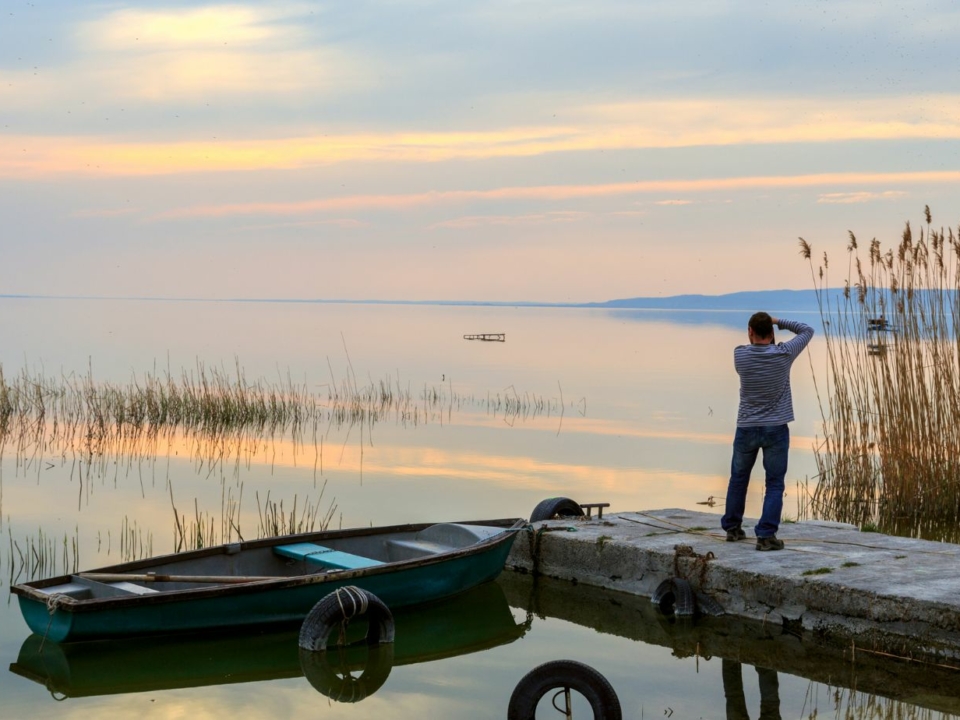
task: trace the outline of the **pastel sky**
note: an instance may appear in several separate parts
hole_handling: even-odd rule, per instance
[[[349,2],[155,3],[1,0],[0,5],[0,294],[196,297],[589,301],[626,297],[810,287],[810,272],[797,253],[798,235],[829,252],[842,255],[847,232],[892,243],[907,220],[919,224],[929,203],[937,226],[957,226],[960,174],[960,5],[954,0],[904,1],[582,0],[353,0]]]

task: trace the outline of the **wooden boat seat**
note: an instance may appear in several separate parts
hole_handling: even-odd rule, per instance
[[[159,592],[153,588],[144,586],[129,582],[113,582],[108,584],[115,589],[138,595],[145,595]]]
[[[282,557],[309,562],[328,569],[339,569],[348,570],[372,567],[384,564],[380,561],[371,559],[336,550],[311,543],[294,543],[294,544],[275,546],[273,551]]]

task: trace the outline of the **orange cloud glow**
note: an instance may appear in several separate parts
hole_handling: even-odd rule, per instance
[[[512,216],[468,216],[453,219],[434,224],[432,228],[464,228],[494,225],[505,226],[520,226],[575,222],[587,218],[589,213],[569,211],[558,211],[549,213]]]
[[[853,192],[824,193],[819,196],[817,202],[821,204],[849,204],[870,202],[875,200],[896,199],[906,195],[901,191],[896,191],[874,192],[860,191]]]
[[[951,184],[960,182],[960,171],[930,171],[925,172],[875,173],[828,173],[792,176],[761,176],[683,180],[661,180],[591,185],[568,185],[508,187],[485,190],[459,190],[387,195],[356,195],[291,202],[260,202],[196,206],[172,210],[162,214],[161,218],[216,217],[252,215],[296,215],[351,210],[404,210],[431,205],[452,204],[481,201],[522,200],[556,201],[574,199],[623,196],[652,193],[678,193],[860,185],[881,185]]]
[[[574,108],[568,113],[575,121],[561,126],[512,127],[490,131],[416,132],[310,135],[275,138],[123,142],[105,137],[0,136],[0,176],[30,177],[61,174],[142,175],[270,169],[293,169],[350,161],[418,162],[505,157],[527,157],[556,152],[777,143],[803,143],[847,140],[925,138],[942,140],[960,138],[960,94],[931,97],[909,97],[830,104],[829,114],[820,99],[776,100],[753,98],[716,101],[681,100]],[[307,56],[292,48],[266,62],[257,53],[237,50],[211,52],[198,41],[192,43],[194,58],[166,49],[152,55],[138,56],[136,62],[144,64],[143,72],[131,72],[129,67],[103,71],[98,77],[109,84],[136,76],[137,86],[124,92],[156,99],[185,94],[195,97],[207,92],[251,92],[260,87],[264,92],[296,94],[325,83],[323,67],[344,66],[344,59]],[[20,102],[21,89],[0,87],[0,102]],[[314,68],[321,74],[304,81],[302,67]],[[48,91],[50,103],[62,101],[55,89]]]

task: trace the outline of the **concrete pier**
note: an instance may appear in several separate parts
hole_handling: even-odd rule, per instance
[[[727,543],[717,514],[666,509],[534,523],[535,532],[517,538],[507,564],[514,569],[647,597],[667,577],[681,576],[720,602],[728,614],[762,621],[798,634],[810,633],[835,645],[914,658],[934,659],[954,665],[960,664],[960,546],[863,532],[848,524],[812,521],[783,524],[778,535],[787,545],[783,551],[757,552],[748,521],[743,524],[750,538],[736,543]]]

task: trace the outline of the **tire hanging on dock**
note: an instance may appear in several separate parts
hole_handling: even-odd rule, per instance
[[[531,523],[543,520],[547,520],[557,516],[566,516],[581,517],[585,514],[583,510],[577,502],[569,498],[563,497],[555,497],[542,500],[533,510],[529,519]]]
[[[673,614],[678,617],[691,618],[696,614],[696,599],[692,588],[687,580],[681,578],[673,577],[665,580],[657,587],[651,599],[653,603],[657,605],[660,611],[665,615]]]
[[[687,580],[677,577],[673,577],[665,580],[658,585],[652,596],[651,600],[664,615],[674,615],[679,618],[692,618],[695,614],[714,616],[721,616],[725,614],[725,610],[719,602],[709,595],[699,589],[695,591]]]
[[[590,705],[595,720],[622,720],[622,712],[619,699],[609,681],[594,668],[573,660],[554,660],[536,667],[525,675],[516,686],[511,696],[508,707],[508,720],[535,720],[538,703],[550,690],[558,690],[551,702],[556,706],[556,697],[568,689],[580,693]]]
[[[395,632],[394,620],[391,612],[384,602],[372,593],[355,586],[347,586],[338,589],[322,598],[313,608],[303,622],[299,635],[299,647],[306,651],[321,652],[327,650],[328,637],[335,628],[339,630],[337,645],[343,645],[345,641],[345,629],[353,618],[366,616],[369,625],[365,643],[370,646],[394,642]]]

